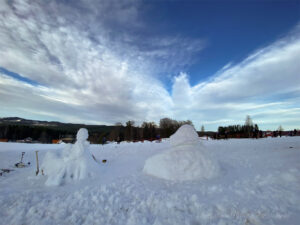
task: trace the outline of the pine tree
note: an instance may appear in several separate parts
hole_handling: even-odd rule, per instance
[[[284,131],[283,127],[281,125],[278,127],[278,131],[282,131],[280,132]]]

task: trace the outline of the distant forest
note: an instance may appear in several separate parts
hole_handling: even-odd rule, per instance
[[[125,124],[117,123],[113,126],[97,125],[72,124],[53,122],[37,121],[27,120],[19,118],[5,118],[0,120],[0,139],[5,139],[8,141],[15,141],[22,140],[29,138],[34,141],[45,143],[51,143],[55,140],[59,140],[67,137],[75,139],[78,129],[85,128],[89,130],[89,141],[92,143],[102,143],[105,141],[133,141],[148,140],[152,141],[157,139],[170,137],[182,124],[189,124],[193,125],[191,121],[178,121],[168,118],[164,118],[160,120],[159,125],[157,125],[153,122],[143,122],[141,126],[135,126],[135,121],[129,121]]]
[[[65,141],[67,138],[69,143],[75,141],[77,131],[81,128],[86,128],[89,132],[89,142],[97,144],[104,143],[107,141],[115,141],[119,142],[124,141],[138,141],[147,140],[152,141],[157,139],[170,137],[181,125],[186,124],[194,125],[191,120],[179,121],[168,118],[164,118],[160,120],[158,125],[153,122],[143,122],[140,126],[136,126],[134,121],[127,121],[125,124],[117,123],[113,126],[75,124],[55,122],[28,120],[16,117],[11,117],[7,118],[0,118],[0,141],[10,141],[14,142],[20,140],[29,139],[29,142],[52,143],[62,140]],[[244,125],[219,126],[218,131],[217,132],[205,131],[203,125],[200,130],[202,131],[198,132],[199,136],[208,136],[215,139],[228,138],[260,138],[266,136],[266,132],[260,131],[258,125],[253,123],[251,117],[247,116]],[[292,136],[300,134],[297,130],[283,132],[283,129],[280,125],[277,131],[273,131],[272,136],[290,135]]]

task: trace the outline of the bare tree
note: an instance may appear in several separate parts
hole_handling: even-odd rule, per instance
[[[188,125],[194,126],[191,120],[183,121],[179,121],[168,118],[164,118],[160,120],[159,126],[161,130],[161,133],[162,137],[168,137],[177,131],[178,128],[185,124],[190,124]]]
[[[253,126],[253,122],[250,116],[248,115],[247,114],[245,122],[245,126]]]
[[[156,136],[156,127],[157,127],[155,123],[153,122],[144,122],[141,127],[143,132],[142,138],[143,137],[145,139],[151,139],[153,140]]]
[[[130,121],[130,120],[126,122],[125,135],[125,140],[130,141],[132,141],[133,140],[135,135],[134,130],[134,123],[136,122],[132,121]]]
[[[205,129],[203,124],[201,127],[201,132],[205,132]]]
[[[248,115],[246,116],[245,125],[245,129],[248,136],[249,137],[250,137],[253,130],[253,122],[250,116]]]

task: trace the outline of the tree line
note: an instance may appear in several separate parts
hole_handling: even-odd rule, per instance
[[[4,139],[11,141],[23,140],[29,137],[35,141],[43,143],[52,143],[52,140],[58,140],[66,136],[75,138],[77,132],[80,127],[85,127],[89,132],[89,141],[92,143],[103,143],[103,140],[114,141],[133,141],[150,140],[150,141],[161,138],[169,138],[182,124],[187,124],[194,125],[190,120],[184,121],[179,121],[169,118],[160,119],[158,126],[155,122],[144,122],[139,126],[135,125],[135,122],[131,120],[126,122],[123,126],[122,122],[117,123],[113,126],[82,125],[66,124],[62,124],[55,126],[37,126],[33,125],[11,124],[0,124],[0,139]]]
[[[239,125],[219,126],[218,129],[218,133],[215,134],[216,137],[214,138],[222,137],[226,137],[224,138],[231,137],[247,138],[254,137],[258,137],[262,136],[262,131],[260,131],[258,125],[253,123],[253,122],[250,116],[248,114],[246,117],[245,124],[243,125]]]
[[[127,121],[125,124],[118,122],[114,126],[96,125],[72,124],[63,123],[43,122],[44,125],[34,125],[34,121],[27,122],[23,124],[18,124],[10,122],[0,122],[0,141],[6,140],[7,141],[13,141],[23,140],[29,137],[34,141],[44,143],[52,143],[53,140],[60,140],[66,137],[71,137],[71,140],[75,141],[77,130],[82,127],[88,129],[89,133],[89,141],[96,144],[103,143],[107,141],[114,141],[118,142],[125,141],[136,141],[149,140],[151,141],[162,138],[167,138],[174,134],[179,127],[184,124],[188,124],[193,125],[192,121],[188,120],[184,121],[179,121],[169,118],[161,118],[158,125],[154,122],[144,122],[138,125],[132,120]],[[201,131],[197,133],[201,136],[209,136],[213,138],[238,138],[261,137],[263,132],[259,129],[258,125],[254,124],[250,116],[247,116],[244,125],[218,126],[218,132],[205,131],[204,126],[201,126]],[[279,126],[278,131],[279,136],[283,131],[282,126]],[[297,131],[296,130],[290,135],[296,135]]]
[[[135,126],[135,121],[127,121],[124,126],[120,123],[115,124],[115,128],[107,135],[107,141],[133,141],[148,140],[152,141],[156,139],[167,138],[174,134],[179,127],[184,124],[188,124],[193,125],[192,121],[189,120],[185,121],[179,121],[172,119],[168,118],[164,118],[159,120],[159,126],[154,122],[144,122],[139,126]]]

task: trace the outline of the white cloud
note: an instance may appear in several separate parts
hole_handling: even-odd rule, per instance
[[[124,122],[130,119],[138,121],[152,120],[156,121],[166,116],[182,120],[191,119],[199,129],[201,124],[206,125],[206,130],[215,129],[219,125],[242,123],[247,114],[252,115],[255,122],[266,128],[277,128],[279,124],[286,125],[285,129],[299,126],[299,116],[300,82],[297,82],[299,76],[300,48],[299,27],[285,38],[255,52],[238,64],[228,63],[211,79],[193,86],[189,82],[187,73],[181,73],[174,78],[171,94],[170,95],[156,74],[160,74],[183,69],[193,62],[193,55],[207,46],[205,41],[186,38],[181,36],[171,37],[148,37],[131,34],[138,30],[142,32],[145,28],[139,17],[139,1],[131,1],[121,4],[117,1],[77,1],[71,6],[59,1],[20,1],[2,1],[0,5],[0,66],[39,83],[41,85],[31,85],[11,78],[4,74],[0,74],[0,92],[1,116],[21,116],[31,118],[48,119],[75,122],[110,124],[120,121]]]
[[[172,89],[172,96],[174,104],[177,107],[184,108],[188,107],[193,103],[191,86],[190,86],[187,74],[185,73],[180,73],[179,75],[174,78],[174,83]]]
[[[199,84],[193,87],[189,86],[186,76],[178,76],[182,79],[175,78],[176,87],[182,85],[182,90],[186,90],[190,99],[183,102],[191,102],[190,109],[182,112],[176,116],[184,118],[188,117],[197,122],[197,125],[203,124],[207,124],[209,128],[216,128],[210,125],[216,122],[224,121],[224,125],[233,124],[244,119],[247,114],[251,115],[260,122],[263,128],[269,128],[275,129],[286,120],[294,121],[294,124],[289,124],[288,128],[299,127],[300,123],[299,119],[300,115],[299,109],[300,85],[299,79],[300,63],[300,42],[299,27],[295,31],[290,33],[287,37],[277,41],[271,45],[257,51],[252,54],[239,64],[233,66],[231,63],[222,68],[213,79]],[[272,125],[270,126],[270,121],[272,121]]]
[[[20,1],[4,2],[0,13],[0,17],[3,22],[0,26],[0,66],[17,73],[40,84],[39,86],[32,86],[12,79],[2,74],[1,78],[1,103],[13,113],[21,115],[26,110],[37,114],[52,115],[58,119],[65,121],[73,122],[75,117],[83,122],[111,123],[133,119],[138,121],[147,120],[153,120],[156,115],[168,115],[171,99],[161,83],[142,70],[143,62],[136,63],[130,57],[126,62],[116,49],[120,43],[113,43],[107,38],[108,32],[105,24],[97,25],[97,41],[93,41],[88,37],[90,33],[80,29],[82,24],[65,23],[69,18],[63,18],[59,11],[61,6],[65,9],[77,13],[76,9],[70,9],[66,6],[53,2],[48,5],[42,5],[47,3]],[[111,9],[110,14],[122,15],[128,19],[135,20],[134,5],[130,5],[129,9],[114,3],[110,5],[105,1],[99,2],[99,6],[92,16],[88,14],[86,20],[95,23],[98,16],[103,17],[102,13],[107,7]],[[99,21],[110,20],[114,18],[103,18]],[[9,103],[3,100],[11,99]],[[96,7],[90,7],[91,11]]]

